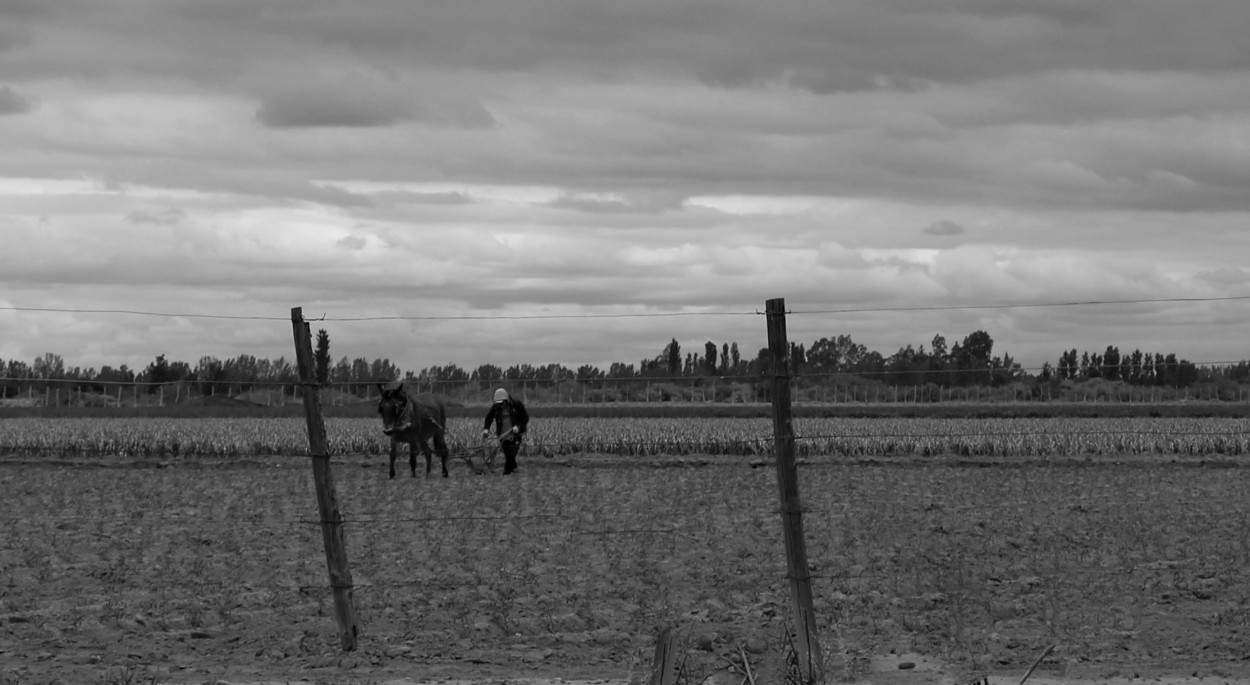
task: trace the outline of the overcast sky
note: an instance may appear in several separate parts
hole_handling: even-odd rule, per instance
[[[991,309],[950,307],[1099,301],[1235,298],[1250,295],[1250,8],[1246,0],[612,0],[385,1],[297,0],[3,0],[0,20],[0,358],[28,361],[52,351],[72,366],[145,366],[158,354],[193,364],[202,356],[293,357],[289,311],[297,305],[331,335],[333,357],[387,357],[406,371],[444,364],[606,364],[655,357],[671,338],[700,354],[706,341],[738,343],[745,357],[767,345],[764,301],[785,297],[791,342],[845,334],[886,355],[942,334],[953,344],[978,328],[1028,368],[1055,361],[1063,349],[1172,352],[1197,363],[1250,359],[1250,300]],[[26,309],[135,310],[199,317],[38,311]]]

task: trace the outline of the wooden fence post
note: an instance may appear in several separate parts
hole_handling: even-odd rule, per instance
[[[673,685],[677,683],[678,674],[676,666],[677,652],[677,637],[676,632],[671,626],[663,629],[659,634],[657,638],[649,685]]]
[[[823,664],[817,634],[810,574],[807,561],[802,520],[802,507],[798,487],[790,393],[789,346],[787,342],[784,299],[777,298],[766,301],[767,330],[772,363],[773,385],[772,400],[776,467],[781,505],[780,509],[792,598],[795,610],[796,637],[795,642],[800,673],[805,683],[815,683],[820,680]]]
[[[317,385],[309,324],[302,318],[302,308],[296,307],[291,310],[291,315],[300,381],[302,388],[317,497],[330,582],[333,593],[341,647],[345,651],[353,651],[357,648],[358,625],[354,606],[353,583],[348,563],[342,517],[339,511],[328,451],[328,444]]]

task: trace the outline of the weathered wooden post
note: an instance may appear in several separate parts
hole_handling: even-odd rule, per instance
[[[339,511],[330,464],[326,431],[321,411],[319,388],[315,378],[315,369],[309,325],[302,317],[302,308],[296,307],[291,312],[297,362],[309,436],[310,451],[330,582],[333,593],[341,647],[345,651],[354,651],[357,646],[358,625],[354,606],[353,583],[348,563],[342,517]]]
[[[649,685],[675,685],[678,679],[677,658],[677,637],[676,632],[671,626],[663,629],[657,637]]]
[[[816,683],[820,680],[823,663],[817,634],[810,574],[807,561],[802,520],[802,507],[798,487],[790,393],[789,352],[786,330],[784,298],[777,298],[766,301],[767,331],[772,364],[772,400],[776,463],[780,500],[780,509],[792,598],[795,610],[796,636],[795,645],[801,675],[805,683]]]

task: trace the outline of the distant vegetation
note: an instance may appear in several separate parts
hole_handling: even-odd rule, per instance
[[[1122,352],[1112,345],[1099,354],[1068,349],[1038,369],[1024,370],[1009,354],[995,355],[990,334],[977,330],[950,347],[943,336],[935,335],[928,347],[907,345],[890,356],[869,350],[846,335],[821,338],[809,346],[791,343],[789,359],[794,404],[839,406],[1048,403],[1052,402],[1153,405],[1190,401],[1219,403],[1250,401],[1250,362],[1194,364],[1171,353]],[[424,391],[441,392],[458,405],[484,404],[494,386],[507,385],[533,405],[758,405],[771,401],[772,362],[766,347],[748,359],[741,355],[737,343],[706,343],[701,351],[685,352],[674,338],[655,357],[635,363],[617,362],[607,367],[520,364],[505,368],[486,363],[470,371],[453,364],[405,372],[387,359],[332,359],[328,332],[318,331],[315,351],[316,375],[327,411],[372,402],[378,381],[405,380]],[[281,415],[284,406],[301,401],[295,364],[283,357],[273,360],[244,355],[222,361],[212,356],[202,356],[194,366],[159,355],[140,372],[124,366],[83,369],[67,365],[59,355],[48,353],[32,362],[0,359],[0,403],[8,407],[185,407],[187,415],[254,413],[262,406]]]

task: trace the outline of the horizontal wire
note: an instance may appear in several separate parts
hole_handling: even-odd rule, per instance
[[[1250,295],[1178,298],[1159,298],[1108,300],[1096,300],[1032,303],[979,304],[965,305],[884,307],[799,310],[790,310],[787,314],[801,315],[822,314],[907,312],[1000,309],[1049,308],[1075,307],[1111,305],[1182,303],[1240,301],[1250,300]]]
[[[196,318],[230,320],[248,320],[291,321],[290,317],[203,314],[195,313],[168,313],[121,309],[58,308],[37,307],[0,306],[0,310],[24,312],[51,313],[100,314],[116,314],[145,316],[169,318]]]
[[[794,315],[936,311],[1033,308],[1060,308],[1111,305],[1250,301],[1250,295],[1229,296],[1158,298],[1017,303],[937,305],[925,306],[838,308],[830,309],[792,309],[785,313]],[[353,322],[397,320],[419,320],[428,321],[449,320],[586,319],[721,316],[765,315],[759,309],[750,311],[708,312],[651,312],[603,314],[466,315],[402,315],[355,317],[337,317],[323,316],[309,321]],[[290,321],[290,316],[256,316],[191,313],[174,313],[124,309],[71,308],[0,306],[0,310],[42,313],[115,314],[176,318],[200,318],[234,320]]]
[[[475,320],[530,320],[650,318],[700,317],[707,316],[755,316],[761,313],[757,311],[733,311],[729,312],[676,312],[593,314],[544,314],[522,315],[402,315],[359,317],[327,317],[319,320],[338,322],[397,321],[452,321]]]
[[[647,318],[695,317],[712,316],[756,316],[763,313],[758,311],[736,311],[722,312],[709,311],[705,312],[648,312],[601,314],[543,314],[521,315],[492,314],[488,315],[396,315],[353,317],[335,317],[325,316],[304,320],[308,322],[431,321],[477,320],[517,320]],[[151,311],[119,309],[65,308],[0,306],[0,310],[39,313],[108,314],[115,314],[170,318],[195,318],[229,320],[291,321],[291,316],[262,316],[156,312]]]

